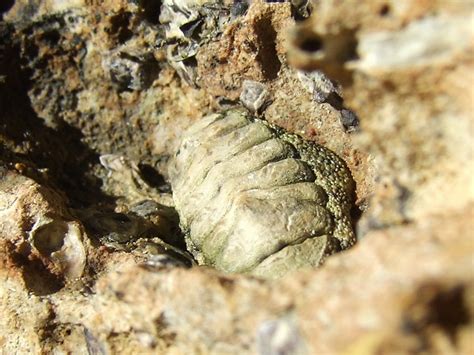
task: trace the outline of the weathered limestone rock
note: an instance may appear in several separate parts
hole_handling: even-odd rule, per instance
[[[171,9],[177,13],[189,8],[193,15],[176,27],[165,18],[165,6],[173,7],[173,1],[165,1],[161,10],[155,1],[47,1],[15,0],[0,5],[0,246],[0,346],[5,353],[108,353],[313,354],[474,353],[474,277],[472,273],[474,216],[473,150],[473,4],[468,1],[406,1],[366,0],[269,3],[263,2],[187,1]],[[351,213],[359,242],[352,248],[328,258],[322,267],[301,269],[273,282],[242,275],[226,275],[204,266],[192,267],[169,255],[185,254],[182,236],[174,235],[166,240],[161,234],[173,231],[173,227],[159,228],[163,219],[172,224],[168,167],[185,130],[210,112],[236,107],[247,81],[265,89],[263,105],[249,106],[258,117],[331,149],[346,162],[356,183],[357,207]],[[120,157],[120,169],[103,157]]]

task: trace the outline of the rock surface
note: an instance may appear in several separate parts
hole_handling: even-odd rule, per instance
[[[155,1],[56,1],[16,0],[0,5],[0,315],[0,346],[5,353],[29,353],[308,354],[390,354],[394,353],[447,354],[474,352],[474,249],[473,114],[474,32],[472,25],[474,7],[470,1],[320,1],[307,4],[298,2],[164,1],[162,7]],[[266,90],[262,104],[243,103],[267,121],[330,148],[345,160],[356,182],[357,202],[352,214],[359,242],[352,248],[327,259],[320,268],[300,270],[275,281],[222,273],[206,267],[193,267],[176,224],[168,180],[168,159],[176,152],[183,130],[212,111],[237,106],[247,83]]]

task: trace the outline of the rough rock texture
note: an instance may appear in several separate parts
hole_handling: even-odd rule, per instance
[[[129,353],[390,354],[395,353],[448,354],[473,352],[474,311],[473,236],[474,225],[473,140],[474,7],[470,1],[329,1],[281,3],[243,2],[164,1],[162,5],[193,14],[176,28],[156,1],[54,1],[18,0],[1,3],[0,42],[0,346],[5,353]],[[237,106],[246,82],[256,82],[264,94],[263,104],[241,100],[261,118],[328,147],[345,160],[357,184],[357,205],[352,212],[359,242],[354,247],[329,259],[319,268],[299,271],[273,282],[196,267],[185,250],[172,207],[167,169],[170,155],[174,154],[184,129],[212,111]]]

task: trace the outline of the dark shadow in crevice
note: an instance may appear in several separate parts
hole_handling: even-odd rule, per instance
[[[153,25],[158,25],[162,2],[161,0],[140,0],[139,2],[140,6],[143,10],[143,14],[146,21]]]
[[[380,8],[378,13],[381,17],[390,16],[391,12],[391,8],[389,4],[383,4]]]
[[[159,172],[149,164],[140,163],[138,166],[140,174],[142,178],[149,186],[154,188],[161,192],[167,193],[171,193],[171,186]]]
[[[191,266],[190,260],[190,255],[184,256],[186,254],[186,247],[184,236],[179,227],[179,217],[174,208],[162,205],[150,200],[145,200],[140,203],[135,205],[128,211],[124,213],[118,213],[111,209],[105,210],[106,209],[99,210],[94,208],[88,209],[75,210],[73,214],[81,220],[88,235],[95,245],[105,244],[114,246],[113,248],[130,251],[137,247],[136,241],[149,240],[160,253],[169,255],[182,262],[187,266]],[[155,242],[152,238],[158,238],[163,242],[176,249],[170,248]]]
[[[466,327],[472,320],[469,314],[469,308],[467,301],[470,291],[464,284],[460,284],[446,285],[435,282],[422,284],[416,291],[416,296],[413,303],[408,306],[404,311],[404,315],[402,321],[402,331],[407,334],[416,334],[418,338],[428,350],[430,347],[430,338],[434,332],[439,331],[447,335],[447,339],[454,345],[458,344],[458,335],[461,329]]]
[[[132,15],[130,12],[119,12],[119,13],[111,17],[109,21],[110,23],[110,27],[109,34],[117,39],[118,44],[122,44],[129,40],[133,36],[133,32],[129,29]]]
[[[465,300],[467,291],[463,285],[458,285],[450,289],[444,290],[435,296],[428,305],[431,312],[429,319],[430,322],[436,324],[443,329],[453,343],[456,343],[456,334],[461,326],[466,326],[470,322],[468,305],[467,307]]]
[[[340,121],[346,131],[351,132],[357,130],[360,122],[358,117],[355,112],[351,110],[344,105],[344,101],[342,97],[336,93],[334,92],[329,94],[324,102],[332,106],[335,110],[339,111],[340,115]]]
[[[82,133],[77,129],[67,124],[63,121],[59,121],[57,128],[53,129],[45,125],[43,120],[37,115],[32,106],[28,93],[31,87],[31,79],[32,72],[21,67],[23,59],[20,53],[20,46],[15,41],[13,28],[0,22],[0,42],[5,43],[0,49],[0,112],[0,139],[10,144],[10,148],[4,147],[3,154],[0,158],[10,164],[15,163],[12,159],[31,163],[32,167],[47,172],[48,183],[63,191],[69,199],[70,205],[76,207],[107,203],[114,204],[114,199],[104,194],[101,190],[101,181],[90,172],[92,166],[99,163],[98,155],[82,142]]]
[[[21,270],[21,274],[26,287],[29,291],[38,296],[48,295],[59,291],[64,285],[64,280],[60,277],[52,272],[45,266],[41,260],[34,256],[29,255],[30,250],[25,250],[20,252],[14,244],[7,244],[7,250],[3,250],[10,258],[12,265]]]
[[[15,0],[2,0],[0,3],[0,14],[2,14],[10,10],[13,5],[15,4]]]
[[[259,43],[259,50],[257,56],[257,61],[260,63],[265,79],[270,80],[276,79],[281,67],[281,63],[278,57],[276,46],[276,41],[277,33],[272,24],[271,17],[263,17],[256,22],[254,27]]]

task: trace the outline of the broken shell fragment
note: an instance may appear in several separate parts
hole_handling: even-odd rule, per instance
[[[52,217],[45,215],[41,215],[38,219],[29,234],[29,240],[32,246],[38,250],[40,254],[51,259],[56,266],[61,270],[67,279],[74,279],[80,277],[84,270],[86,263],[86,254],[83,242],[83,233],[81,225],[77,222],[73,221],[67,221],[59,217]]]
[[[331,71],[344,66],[346,62],[351,61],[356,58],[356,53],[357,41],[352,30],[344,30],[334,33],[318,33],[315,29],[314,24],[309,20],[297,26],[289,33],[288,50],[288,60],[290,65],[295,68],[308,71],[318,70]]]

